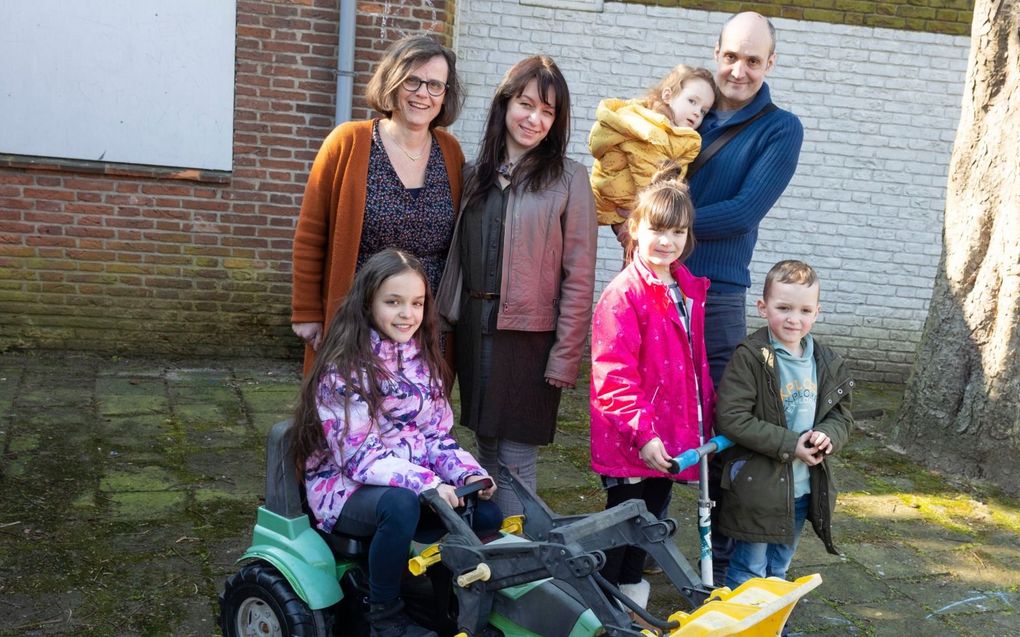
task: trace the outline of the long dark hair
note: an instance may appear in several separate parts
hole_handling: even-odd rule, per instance
[[[421,264],[414,256],[396,249],[386,249],[374,255],[362,266],[340,308],[333,319],[311,369],[303,381],[290,430],[291,441],[298,470],[303,471],[306,459],[318,452],[327,448],[316,400],[322,375],[333,365],[350,390],[344,400],[348,401],[352,391],[365,400],[370,416],[374,420],[383,415],[381,409],[384,396],[381,385],[392,376],[372,349],[371,334],[373,329],[372,304],[375,296],[386,280],[409,271],[417,273],[425,284],[425,299],[423,319],[413,338],[419,347],[430,374],[430,388],[435,398],[446,398],[451,374],[440,351],[437,316],[427,278]],[[345,414],[349,413],[349,402],[345,403]],[[349,418],[345,417],[345,434]]]
[[[521,96],[532,78],[537,81],[540,99],[545,100],[551,88],[556,103],[547,105],[555,107],[555,118],[546,136],[538,146],[526,153],[512,174],[512,186],[526,190],[540,190],[560,178],[563,172],[570,127],[570,96],[566,81],[555,62],[547,56],[537,55],[522,59],[507,71],[496,90],[490,106],[484,133],[473,173],[465,188],[469,204],[479,199],[497,182],[499,165],[506,160],[506,116],[510,100]]]

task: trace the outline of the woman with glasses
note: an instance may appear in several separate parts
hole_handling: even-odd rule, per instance
[[[393,43],[382,57],[366,89],[367,102],[382,118],[344,123],[334,129],[322,144],[309,175],[293,243],[292,329],[305,343],[305,368],[306,373],[324,337],[324,325],[328,325],[351,285],[355,272],[374,254],[390,246],[412,253],[422,264],[434,291],[442,275],[460,201],[463,154],[457,139],[439,128],[453,124],[462,106],[462,94],[456,71],[456,54],[427,36],[410,36]]]
[[[461,424],[473,430],[478,440],[478,461],[495,477],[500,463],[510,467],[527,485],[536,488],[537,447],[553,441],[561,389],[575,384],[592,313],[597,228],[593,195],[584,166],[566,157],[570,123],[570,98],[566,81],[556,64],[547,56],[531,56],[509,68],[491,102],[477,160],[465,172],[464,203],[437,298],[437,309],[456,326],[456,369],[460,382]],[[520,514],[523,508],[506,481],[500,481],[494,499],[506,515]]]

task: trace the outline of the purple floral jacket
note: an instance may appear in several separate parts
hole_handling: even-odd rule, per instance
[[[352,391],[333,365],[327,367],[319,383],[316,402],[328,449],[309,457],[305,467],[305,483],[308,503],[320,529],[330,533],[335,525],[347,500],[364,484],[407,488],[418,494],[446,482],[459,486],[471,475],[487,475],[470,453],[460,448],[450,434],[453,421],[451,408],[446,398],[430,388],[429,370],[416,342],[401,344],[382,338],[373,330],[372,347],[393,376],[382,383],[384,397],[380,417],[371,418],[364,397]]]

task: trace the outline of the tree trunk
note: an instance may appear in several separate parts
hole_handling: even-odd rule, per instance
[[[1020,489],[1020,470],[1015,466],[1020,454],[1020,204],[1020,0],[978,0],[974,10],[971,47],[960,121],[949,172],[942,255],[926,324],[895,428],[895,439],[905,450],[928,465],[958,474],[989,479],[1008,489]]]

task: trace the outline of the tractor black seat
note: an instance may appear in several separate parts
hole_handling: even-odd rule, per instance
[[[275,424],[270,430],[267,441],[266,507],[271,511],[283,516],[292,518],[309,514],[304,496],[304,485],[295,468],[293,453],[288,443],[288,433],[289,421],[284,421]],[[341,559],[361,559],[366,557],[371,537],[350,536],[338,533],[325,533],[317,529],[335,556]],[[310,521],[314,526],[315,520],[310,517]]]
[[[325,541],[336,558],[342,560],[358,560],[367,559],[368,551],[371,539],[370,537],[352,536],[335,532],[329,533],[318,531],[320,535]]]

